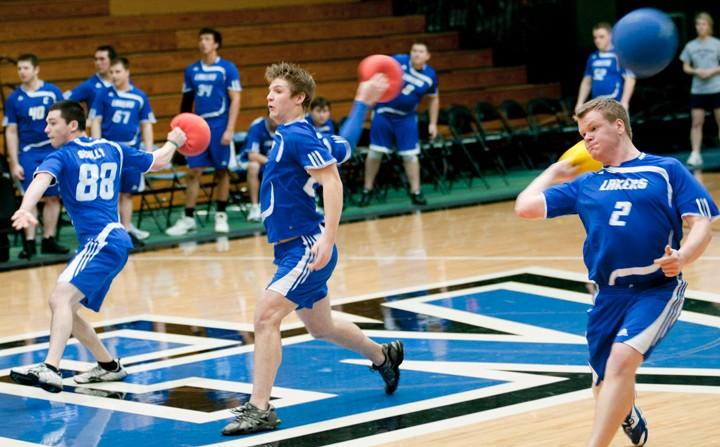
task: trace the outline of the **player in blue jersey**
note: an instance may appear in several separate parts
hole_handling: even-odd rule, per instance
[[[306,118],[321,134],[329,136],[335,134],[335,125],[331,118],[331,104],[325,97],[315,97],[310,104],[310,113],[306,114]]]
[[[49,108],[57,101],[62,99],[62,93],[56,85],[38,79],[39,69],[38,58],[32,54],[25,54],[18,57],[17,70],[22,85],[12,93],[6,101],[4,110],[5,116],[3,122],[8,153],[10,170],[13,177],[21,182],[23,191],[27,190],[35,170],[45,157],[54,151],[44,132],[45,120]],[[51,254],[65,254],[70,251],[56,242],[55,238],[61,207],[57,188],[51,188],[46,191],[43,213],[43,239],[41,245],[42,253]],[[23,249],[19,256],[29,260],[37,253],[35,241],[36,225],[32,224],[25,229],[25,237]]]
[[[425,43],[417,42],[411,46],[410,56],[406,54],[394,56],[404,71],[404,84],[400,94],[390,102],[376,104],[374,111],[370,134],[370,150],[366,158],[364,189],[358,206],[367,206],[370,202],[375,179],[380,167],[383,154],[390,153],[394,145],[402,159],[410,186],[411,202],[416,205],[423,205],[427,203],[421,191],[420,166],[418,156],[420,151],[416,109],[425,95],[429,95],[431,99],[429,107],[429,136],[434,139],[437,135],[437,124],[439,109],[439,99],[438,80],[435,72],[427,63],[430,59],[430,53]]]
[[[327,282],[337,262],[335,243],[342,207],[342,186],[334,157],[315,129],[304,118],[315,88],[314,80],[308,72],[292,64],[282,63],[268,67],[265,78],[270,83],[268,97],[269,117],[278,123],[273,147],[269,154],[261,186],[262,215],[269,242],[274,243],[276,273],[256,307],[254,324],[255,334],[253,389],[249,402],[234,411],[238,416],[223,429],[225,436],[274,429],[280,422],[273,407],[269,404],[270,394],[281,359],[280,325],[283,318],[295,311],[313,337],[323,338],[364,355],[381,374],[386,383],[385,391],[389,394],[395,391],[399,378],[399,365],[403,359],[403,346],[398,340],[381,346],[371,340],[353,323],[332,318],[329,304]],[[325,219],[315,211],[313,182],[323,185],[326,214]],[[342,152],[348,152],[350,144],[344,139],[327,142],[343,146]]]
[[[711,220],[719,217],[718,208],[708,193],[678,160],[641,153],[632,143],[632,133],[626,109],[618,102],[609,98],[597,98],[583,105],[577,112],[579,130],[593,159],[603,163],[604,169],[576,177],[575,168],[567,161],[556,162],[531,183],[517,198],[516,213],[523,218],[538,219],[578,213],[587,234],[582,254],[590,277],[597,287],[593,304],[588,313],[587,336],[596,407],[590,446],[608,446],[621,423],[634,445],[644,445],[648,434],[646,421],[634,403],[636,371],[666,334],[680,315],[687,283],[682,278],[682,269],[701,255],[711,240]],[[690,227],[683,243],[683,222]]]
[[[110,45],[102,45],[95,50],[94,59],[96,73],[72,89],[65,92],[64,99],[80,102],[84,102],[89,110],[92,106],[96,95],[101,91],[112,86],[112,81],[110,73],[110,67],[111,61],[117,58],[116,50]]]
[[[88,119],[92,121],[91,134],[94,138],[103,138],[138,149],[142,146],[146,152],[152,152],[153,144],[153,125],[156,121],[146,94],[132,85],[130,81],[129,61],[123,56],[112,61],[110,70],[113,86],[100,92],[96,97],[90,111]],[[122,172],[121,181],[119,206],[121,223],[128,231],[135,245],[142,245],[141,241],[149,236],[149,232],[138,229],[132,223],[133,204],[132,194],[143,190],[144,186],[143,173],[139,170],[126,169]]]
[[[125,169],[156,170],[166,166],[177,148],[184,144],[186,137],[178,127],[168,134],[168,142],[155,153],[142,152],[130,147],[103,139],[93,139],[85,136],[85,113],[79,102],[61,101],[51,107],[47,117],[46,133],[55,149],[39,166],[19,208],[12,217],[13,225],[17,230],[37,222],[32,208],[52,184],[57,186],[74,224],[80,246],[75,256],[61,274],[48,300],[52,314],[49,347],[45,362],[26,368],[12,368],[11,378],[21,384],[39,386],[50,392],[62,392],[62,378],[58,370],[63,352],[70,336],[74,336],[89,350],[98,362],[97,366],[74,377],[75,382],[80,384],[121,380],[128,374],[118,360],[114,359],[97,336],[93,328],[78,312],[82,306],[97,312],[100,308],[114,278],[126,263],[132,244],[128,235],[118,218],[118,196],[121,174]]]
[[[621,65],[617,55],[612,48],[612,26],[606,22],[601,22],[593,26],[593,40],[598,50],[590,55],[587,61],[584,73],[579,89],[578,97],[575,109],[577,111],[588,98],[609,97],[619,101],[629,112],[629,104],[636,82],[634,75]]]
[[[188,157],[188,173],[184,216],[165,232],[171,236],[180,236],[196,229],[194,214],[203,168],[211,167],[215,168],[215,180],[217,185],[216,198],[215,231],[219,233],[229,232],[226,210],[229,193],[230,178],[228,168],[233,156],[232,145],[235,125],[239,111],[241,87],[239,73],[235,64],[218,56],[218,51],[223,43],[221,33],[211,28],[200,29],[198,46],[202,55],[202,59],[187,67],[184,74],[183,95],[180,112],[192,112],[194,103],[194,112],[204,118],[210,126],[211,140],[208,150],[199,155]]]
[[[251,203],[247,218],[248,221],[259,222],[261,219],[261,215],[259,203],[259,194],[260,176],[267,161],[267,155],[272,147],[276,125],[269,117],[259,117],[251,124],[246,137],[243,151],[240,157],[240,164],[245,166],[247,174],[247,180]]]

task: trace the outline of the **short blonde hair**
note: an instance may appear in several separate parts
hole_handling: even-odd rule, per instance
[[[628,136],[632,141],[632,131],[628,114],[622,104],[614,99],[605,97],[599,97],[585,103],[577,110],[576,116],[579,120],[591,111],[597,111],[601,113],[605,119],[612,123],[619,119],[623,121]]]
[[[712,17],[709,13],[705,12],[699,12],[695,17],[695,23],[699,20],[704,20],[708,23],[710,30],[710,34],[714,33],[713,32],[714,21]]]
[[[290,63],[283,62],[266,67],[265,80],[269,83],[278,78],[283,79],[288,82],[292,96],[294,97],[301,93],[305,93],[305,98],[302,104],[304,109],[308,110],[310,104],[314,96],[316,85],[312,75],[304,69],[297,65]]]

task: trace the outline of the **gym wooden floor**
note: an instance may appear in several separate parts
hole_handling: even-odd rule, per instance
[[[577,218],[565,218],[541,222],[522,221],[513,214],[511,201],[493,204],[342,225],[339,238],[340,262],[330,284],[331,296],[335,298],[364,295],[534,266],[586,273],[580,257],[584,232]],[[86,313],[92,321],[108,320],[140,314],[152,314],[251,323],[255,302],[273,273],[272,250],[263,237],[259,237],[134,255],[115,282],[100,314]],[[549,446],[584,445],[590,429],[593,403],[589,391],[586,399],[449,429],[440,429],[434,433],[414,432],[403,439],[380,445],[403,447],[426,446],[514,446],[518,445]],[[720,395],[714,394],[640,391],[640,402],[651,423],[650,446],[720,446]],[[42,268],[0,273],[0,299],[5,310],[0,315],[0,337],[16,337],[22,334],[48,331],[50,315],[46,300],[63,267],[59,265]],[[720,222],[715,222],[713,240],[704,257],[684,271],[690,290],[713,293],[720,292]],[[720,174],[706,174],[703,180],[717,201],[720,197]],[[629,445],[625,437],[618,433],[612,446]]]

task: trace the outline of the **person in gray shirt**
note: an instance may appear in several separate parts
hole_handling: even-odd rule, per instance
[[[720,129],[720,40],[712,36],[713,30],[713,19],[707,12],[701,12],[695,18],[695,26],[698,37],[687,43],[680,56],[684,72],[693,76],[690,96],[691,116],[691,130],[690,135],[692,151],[687,161],[687,165],[691,168],[701,168],[703,163],[701,152],[701,148],[704,120],[706,111],[712,110],[717,124]]]

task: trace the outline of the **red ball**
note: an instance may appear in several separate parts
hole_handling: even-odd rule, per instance
[[[397,60],[387,55],[376,54],[367,57],[362,60],[358,67],[358,74],[361,82],[370,79],[375,73],[383,73],[388,79],[389,87],[385,94],[380,98],[380,102],[387,102],[393,100],[400,92],[404,84],[403,77],[403,71],[401,66]]]
[[[201,154],[208,148],[211,138],[210,128],[206,121],[201,117],[193,113],[181,113],[173,118],[170,124],[171,130],[179,126],[186,135],[187,139],[184,145],[178,148],[179,152],[186,156],[195,156]]]

